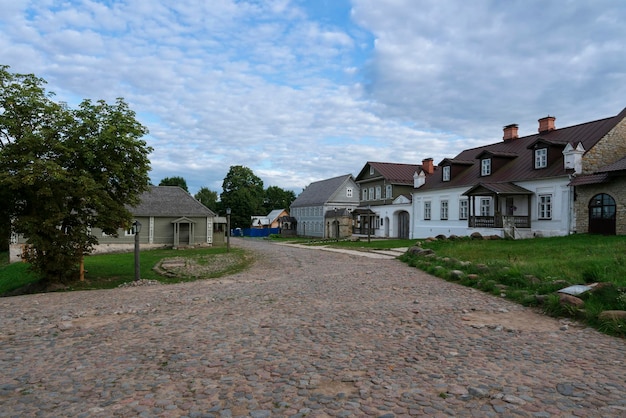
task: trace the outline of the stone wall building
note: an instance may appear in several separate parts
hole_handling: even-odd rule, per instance
[[[626,235],[626,108],[620,113],[615,117],[616,123],[602,139],[592,148],[583,153],[581,172],[573,178],[570,185],[575,191],[575,198],[574,205],[576,217],[576,233],[600,233],[610,235]]]

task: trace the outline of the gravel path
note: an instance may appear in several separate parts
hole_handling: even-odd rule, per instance
[[[611,417],[626,416],[626,342],[589,329],[549,318],[499,298],[437,279],[398,261],[272,244],[266,241],[233,239],[233,246],[250,248],[260,255],[252,270],[218,280],[96,291],[31,295],[0,299],[0,417],[60,416],[83,417],[378,417],[443,416]]]

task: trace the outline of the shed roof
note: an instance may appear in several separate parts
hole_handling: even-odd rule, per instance
[[[217,215],[180,187],[176,186],[150,186],[150,189],[141,195],[139,205],[130,208],[131,212],[136,216],[175,217],[211,217]]]
[[[507,195],[532,195],[532,192],[522,187],[512,183],[480,183],[470,189],[463,194],[468,196],[473,195],[482,195],[489,194],[506,196]]]
[[[600,174],[583,175],[575,177],[568,185],[571,186],[577,186],[593,184],[599,184],[607,182],[609,178],[609,173],[598,173]]]

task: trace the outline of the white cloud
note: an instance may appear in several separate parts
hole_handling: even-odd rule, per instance
[[[626,17],[626,9],[609,0],[590,3],[582,1],[555,2],[533,1],[492,2],[424,1],[418,3],[407,0],[386,1],[354,0],[353,18],[376,37],[376,49],[369,70],[369,90],[371,98],[386,105],[386,115],[415,121],[422,127],[455,132],[465,135],[489,135],[489,129],[519,121],[521,130],[529,133],[536,128],[525,123],[549,114],[562,115],[564,124],[578,123],[614,114],[623,109],[626,85],[626,45],[620,39],[626,39],[626,29],[622,23]],[[604,75],[609,73],[612,80],[608,82]]]
[[[469,147],[500,139],[502,125],[520,123],[520,133],[532,133],[539,117],[556,114],[558,127],[616,114],[626,105],[625,10],[609,0],[554,2],[516,0],[509,2],[437,0],[351,0],[351,10],[344,0],[323,1],[191,0],[172,2],[163,0],[77,1],[0,1],[0,63],[10,65],[14,72],[32,72],[49,81],[48,88],[73,106],[84,98],[110,100],[123,96],[150,130],[148,142],[155,150],[151,156],[153,182],[172,176],[184,176],[193,193],[204,185],[221,193],[221,184],[231,165],[249,166],[268,186],[275,185],[299,192],[307,183],[351,172],[356,175],[367,161],[419,163],[428,156],[438,161]]]

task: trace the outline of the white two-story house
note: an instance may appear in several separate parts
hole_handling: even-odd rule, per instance
[[[536,236],[557,236],[577,232],[576,187],[575,177],[582,174],[582,167],[602,153],[602,162],[592,165],[599,166],[612,164],[626,156],[626,109],[616,116],[559,129],[555,125],[555,117],[550,116],[540,119],[538,133],[519,138],[517,125],[505,126],[502,142],[466,150],[451,158],[446,158],[435,167],[433,176],[416,176],[413,194],[411,238],[421,238],[443,234],[465,236],[477,231],[484,235],[497,235],[502,237],[525,238]],[[596,149],[611,150],[599,153]]]

